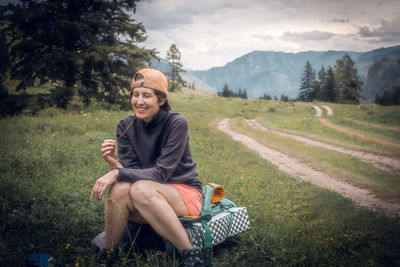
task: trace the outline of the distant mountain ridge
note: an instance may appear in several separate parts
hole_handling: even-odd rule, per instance
[[[300,81],[307,59],[318,74],[318,72],[323,65],[327,69],[329,65],[333,68],[336,60],[346,54],[350,55],[354,61],[359,75],[363,81],[362,102],[373,102],[375,98],[376,94],[382,94],[384,90],[393,91],[395,86],[400,86],[400,73],[398,73],[400,64],[400,45],[365,52],[343,51],[308,51],[296,53],[292,53],[265,51],[253,51],[234,60],[221,67],[213,67],[208,70],[200,71],[191,70],[186,72],[183,77],[190,85],[193,81],[196,87],[214,91],[222,89],[225,83],[228,85],[229,89],[237,92],[239,88],[246,89],[249,98],[258,98],[266,93],[272,96],[279,96],[283,94],[293,98],[298,96]],[[385,80],[378,78],[383,76]]]

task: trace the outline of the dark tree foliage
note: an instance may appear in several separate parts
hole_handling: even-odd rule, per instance
[[[325,101],[332,102],[337,102],[337,98],[336,87],[335,78],[333,69],[332,69],[330,65],[329,67],[326,74],[326,82],[324,90],[324,97]]]
[[[289,97],[283,94],[281,94],[280,99],[280,101],[284,102],[288,102],[289,101]]]
[[[246,99],[248,98],[247,94],[247,90],[246,89],[242,90],[240,87],[238,90],[238,92],[235,92],[229,89],[228,85],[225,83],[223,88],[220,92],[218,89],[217,94],[218,96],[227,97],[237,97]]]
[[[172,93],[173,92],[177,89],[178,89],[179,84],[184,84],[183,80],[180,74],[181,72],[185,72],[183,69],[183,64],[180,62],[181,58],[181,53],[179,49],[176,45],[177,44],[172,44],[168,50],[167,49],[166,58],[169,62],[170,67],[171,65],[171,70],[169,74],[169,75],[172,79],[172,82],[169,89]]]
[[[396,87],[392,93],[387,92],[389,91],[384,91],[383,95],[381,96],[377,95],[375,99],[375,103],[381,105],[385,106],[396,105],[400,105],[400,86],[398,87]]]
[[[239,95],[239,97],[246,99],[248,99],[247,92],[246,88],[245,90],[244,88],[242,95]]]
[[[65,108],[72,97],[78,95],[87,103],[92,97],[117,104],[128,89],[129,79],[135,71],[150,62],[150,58],[156,54],[155,50],[148,50],[137,45],[145,40],[145,30],[142,24],[135,22],[131,15],[135,12],[137,0],[96,0],[21,0],[16,4],[9,4],[1,8],[0,17],[2,25],[0,34],[7,37],[7,43],[10,53],[10,63],[9,68],[10,78],[19,82],[16,90],[23,91],[30,86],[51,82],[58,85],[51,92],[58,106]]]
[[[338,97],[339,102],[344,103],[348,103],[359,104],[360,102],[361,87],[362,83],[358,74],[357,68],[354,67],[354,62],[348,54],[345,54],[342,58],[337,60],[334,67],[335,73],[335,81],[337,89]]]
[[[312,101],[313,99],[314,90],[315,86],[314,82],[315,78],[315,74],[309,61],[307,61],[306,65],[305,65],[303,74],[301,80],[301,84],[299,90],[300,90],[298,98],[301,101]]]
[[[223,88],[222,91],[218,91],[218,96],[227,97],[234,97],[234,92],[230,90],[227,84],[225,83]]]
[[[265,94],[261,97],[259,97],[259,99],[270,100],[272,100],[271,96],[269,94],[263,93]]]
[[[323,65],[318,73],[318,81],[315,81],[315,89],[316,87],[315,95],[315,99],[322,101],[327,101],[326,96],[326,90],[327,78],[327,74],[324,67]]]

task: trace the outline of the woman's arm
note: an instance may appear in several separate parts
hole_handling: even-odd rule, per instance
[[[127,127],[133,127],[132,122],[133,124],[133,121],[124,119],[125,120],[121,120],[117,127],[116,136],[118,141],[118,145],[119,167],[117,168],[140,168],[140,164],[135,152],[133,149],[131,142],[129,139],[127,132]],[[134,117],[130,118],[134,120]]]
[[[118,173],[118,169],[115,169],[110,171],[106,174],[97,180],[92,190],[91,194],[90,199],[96,199],[96,201],[100,201],[107,187],[117,182]]]

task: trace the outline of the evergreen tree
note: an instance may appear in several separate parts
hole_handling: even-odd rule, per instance
[[[233,91],[231,91],[226,83],[225,83],[221,93],[220,96],[225,97],[233,97],[234,95]]]
[[[324,90],[324,101],[333,102],[337,102],[337,96],[336,89],[335,78],[333,69],[329,65],[326,76],[326,84]]]
[[[283,94],[281,94],[280,99],[280,101],[284,102],[288,102],[289,100],[288,96],[286,96]]]
[[[241,98],[242,98],[242,91],[240,87],[238,90],[237,96]]]
[[[309,101],[313,101],[313,100],[317,99],[321,92],[321,88],[320,83],[316,78],[316,72],[314,69],[313,73],[312,88],[311,95]]]
[[[0,11],[1,24],[0,34],[7,37],[11,57],[9,70],[11,79],[19,81],[16,91],[23,90],[30,86],[51,82],[59,84],[51,91],[59,107],[66,107],[72,96],[81,96],[86,102],[92,97],[114,103],[122,100],[128,87],[128,78],[139,68],[145,66],[145,62],[150,63],[150,58],[156,54],[155,50],[148,50],[137,45],[146,39],[144,27],[133,19],[133,15],[136,9],[136,0],[91,1],[51,0],[21,0],[17,3],[3,6]]]
[[[270,100],[272,99],[270,95],[265,93],[264,94],[261,98],[260,96],[259,99]]]
[[[241,97],[245,99],[248,99],[247,92],[247,91],[245,88],[244,90]]]
[[[172,79],[172,83],[170,88],[168,89],[172,92],[174,92],[176,88],[177,89],[179,83],[180,84],[183,84],[183,81],[180,75],[181,72],[185,72],[182,67],[183,67],[182,63],[180,62],[181,58],[181,53],[179,49],[176,45],[177,44],[172,44],[169,49],[168,49],[166,54],[166,58],[169,62],[169,64],[171,67],[170,76]],[[174,84],[177,80],[178,84]]]
[[[301,85],[299,89],[300,90],[298,99],[301,101],[312,101],[313,92],[314,90],[314,86],[315,74],[309,61],[307,61],[304,70],[301,80]]]
[[[389,93],[389,92],[385,90],[382,96],[376,95],[375,102],[377,104],[385,106],[396,105],[400,105],[400,87],[396,87],[392,93]]]
[[[354,66],[354,62],[348,54],[346,54],[340,59],[336,60],[335,67],[334,66],[335,74],[335,82],[337,87],[338,97],[340,102],[346,103],[350,103],[359,104],[360,100],[360,97],[362,81],[361,81],[357,70]]]
[[[326,91],[327,85],[327,74],[324,68],[324,66],[323,65],[318,73],[319,85],[319,90],[317,94],[316,95],[316,99],[322,101],[327,101]]]

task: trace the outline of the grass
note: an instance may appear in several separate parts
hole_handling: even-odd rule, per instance
[[[309,104],[293,104],[297,112],[291,111],[292,104],[257,100],[226,99],[175,93],[171,95],[172,106],[189,120],[191,149],[198,168],[199,175],[203,183],[214,182],[226,186],[226,196],[238,205],[247,207],[252,225],[252,229],[215,247],[214,260],[216,266],[400,266],[400,218],[389,217],[382,213],[354,206],[352,202],[336,193],[323,189],[280,172],[277,168],[226,135],[218,131],[216,125],[222,117],[262,118],[262,123],[270,118],[270,125],[286,129],[284,125],[292,120],[299,124],[287,130],[307,134],[310,130],[298,120],[309,120],[309,126],[320,128],[313,115]],[[68,266],[95,266],[90,242],[103,228],[103,217],[104,201],[99,203],[89,200],[89,195],[95,180],[108,170],[101,157],[99,147],[103,139],[113,137],[117,122],[130,113],[95,109],[81,113],[64,112],[53,109],[48,109],[35,116],[22,115],[1,120],[0,159],[1,182],[0,187],[0,266],[16,266],[24,264],[24,258],[31,253],[49,253]],[[120,265],[139,266],[177,266],[163,254],[152,254],[146,259],[135,253],[135,258]],[[358,146],[357,141],[348,141],[343,137],[342,142],[352,146]],[[315,136],[324,139],[318,131]],[[329,139],[335,140],[332,132]]]

